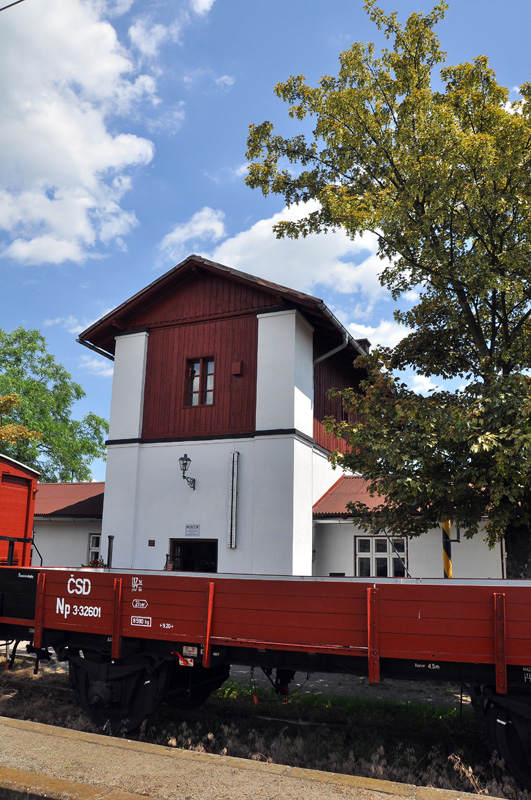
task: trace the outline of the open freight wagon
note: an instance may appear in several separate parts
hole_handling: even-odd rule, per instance
[[[447,581],[404,579],[359,579],[213,575],[107,570],[2,567],[0,571],[0,639],[27,640],[39,659],[52,647],[61,660],[67,659],[77,700],[100,729],[113,733],[132,731],[163,701],[183,710],[202,703],[228,676],[231,663],[276,670],[276,690],[285,691],[296,670],[367,675],[374,684],[384,677],[459,681],[469,690],[479,725],[489,747],[498,751],[515,777],[526,787],[531,789],[531,581]]]

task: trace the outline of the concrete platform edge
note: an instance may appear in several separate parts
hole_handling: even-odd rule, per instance
[[[396,783],[377,779],[340,774],[247,760],[233,757],[179,750],[153,744],[60,728],[39,723],[0,717],[2,724],[9,727],[42,733],[71,740],[81,740],[108,747],[155,754],[160,757],[193,760],[211,763],[219,762],[237,769],[287,776],[304,780],[374,791],[415,800],[477,800],[477,795],[464,792]],[[0,766],[0,800],[38,800],[45,797],[54,800],[146,800],[146,795],[138,795],[97,785],[69,781],[31,772]]]

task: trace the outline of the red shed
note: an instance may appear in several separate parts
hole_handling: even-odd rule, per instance
[[[11,564],[21,566],[29,566],[31,562],[31,541],[32,537],[35,497],[37,489],[38,472],[0,453],[0,564]]]

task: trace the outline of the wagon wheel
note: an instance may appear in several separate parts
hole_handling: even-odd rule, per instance
[[[77,661],[70,660],[71,680],[77,701],[97,727],[101,730],[112,735],[132,732],[137,729],[148,715],[153,712],[156,706],[158,679],[155,674],[150,674],[144,669],[138,669],[126,675],[112,677],[112,671],[108,680],[102,680],[95,677]]]
[[[531,789],[531,720],[515,712],[494,703],[488,710],[486,715],[489,729],[490,739],[493,747],[503,759],[507,768],[524,788]]]
[[[220,665],[209,668],[205,668],[199,665],[192,668],[182,667],[173,662],[169,667],[166,690],[164,700],[170,706],[179,710],[185,710],[197,707],[204,703],[211,693],[218,689],[229,676],[230,670],[230,665]]]

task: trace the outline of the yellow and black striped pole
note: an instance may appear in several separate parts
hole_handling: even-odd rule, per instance
[[[452,564],[451,541],[451,520],[446,520],[441,523],[442,531],[443,560],[444,574],[444,578],[451,579],[452,577]]]

